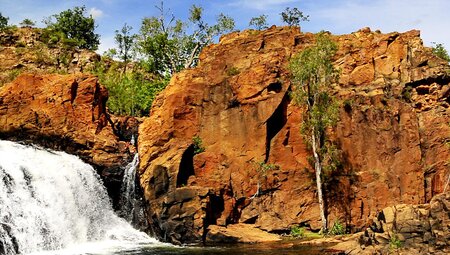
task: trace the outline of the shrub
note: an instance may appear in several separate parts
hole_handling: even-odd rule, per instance
[[[260,15],[260,16],[251,18],[250,22],[249,23],[250,26],[254,26],[257,30],[266,29],[268,25],[267,22],[268,15]]]
[[[401,240],[400,240],[396,234],[395,234],[391,235],[391,236],[389,240],[389,245],[390,249],[397,249],[401,248],[403,244]]]
[[[309,21],[309,15],[304,15],[303,12],[294,7],[292,9],[288,7],[281,13],[280,13],[283,22],[287,24],[289,26],[299,26],[300,22],[303,21]]]
[[[6,75],[1,81],[0,79],[0,87],[1,87],[5,84],[11,82],[17,78],[17,76],[21,74],[22,73],[22,69],[13,69],[9,71],[5,71]]]
[[[411,101],[413,88],[409,86],[408,86],[404,88],[402,92],[402,97],[405,101],[410,103]]]
[[[8,23],[9,17],[7,17],[3,16],[1,12],[0,13],[0,31],[4,30],[8,27]]]
[[[149,114],[152,103],[158,94],[165,88],[168,83],[168,80],[160,77],[156,77],[145,73],[140,65],[136,64],[130,72],[122,73],[122,63],[116,62],[109,58],[104,56],[101,61],[97,62],[92,73],[98,77],[101,84],[108,88],[109,96],[107,103],[110,112],[120,115],[143,116]]]
[[[239,74],[240,72],[240,70],[239,69],[235,67],[232,67],[226,70],[226,74],[229,76],[234,76]]]
[[[72,9],[65,10],[58,14],[54,15],[45,21],[47,28],[51,30],[56,31],[63,33],[64,37],[65,38],[73,40],[79,48],[87,49],[92,50],[96,50],[100,42],[99,39],[99,34],[96,34],[95,31],[96,26],[95,21],[92,16],[88,15],[87,11],[85,6],[79,6]]]
[[[193,144],[194,148],[194,155],[201,153],[205,151],[205,147],[204,149],[201,138],[198,136],[194,136],[192,139]]]
[[[305,228],[303,227],[297,226],[299,225],[295,225],[291,227],[290,231],[290,235],[293,237],[297,238],[301,238],[305,237]]]
[[[35,26],[35,22],[27,18],[25,19],[21,22],[19,24],[20,26],[25,27],[33,27]]]
[[[345,234],[345,228],[343,224],[338,220],[336,220],[333,225],[331,229],[329,230],[328,234],[333,235],[340,235]]]
[[[440,43],[432,42],[433,46],[432,47],[432,51],[434,54],[442,59],[447,60],[445,61],[450,62],[450,56],[449,56],[447,51],[444,46]]]

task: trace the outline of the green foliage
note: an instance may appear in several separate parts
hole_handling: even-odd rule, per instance
[[[266,177],[268,171],[277,170],[279,170],[279,165],[271,163],[267,163],[263,161],[261,161],[256,163],[257,168],[256,169],[258,173],[261,177]]]
[[[0,13],[0,31],[1,31],[5,30],[8,26],[8,23],[9,17],[7,17],[3,16],[1,12]]]
[[[295,238],[301,238],[305,237],[305,228],[303,227],[301,227],[297,225],[293,226],[292,226],[290,230],[290,235]]]
[[[391,235],[389,241],[389,245],[390,249],[395,250],[401,248],[403,245],[402,241],[400,240],[396,234],[392,234],[394,235]]]
[[[119,64],[111,67],[107,67],[104,62],[100,62],[94,72],[99,77],[100,83],[104,85],[109,91],[109,98],[107,104],[110,111],[115,114],[122,115],[141,116],[146,115],[149,113],[152,103],[156,97],[168,84],[168,80],[154,77],[148,77],[139,66],[127,73],[123,73]]]
[[[19,24],[20,26],[25,27],[33,27],[35,26],[35,22],[30,19],[27,18],[25,19],[21,22]]]
[[[83,49],[96,50],[99,44],[99,35],[94,32],[95,28],[96,28],[95,21],[91,16],[87,16],[86,6],[81,6],[66,10],[47,19],[45,22],[47,25],[47,29],[51,31],[55,35],[61,33],[65,36],[63,37],[67,39],[66,44],[73,43],[78,47]],[[56,37],[52,37],[52,40],[56,39]]]
[[[198,136],[194,136],[192,139],[194,150],[194,155],[201,153],[205,151],[205,147],[204,149],[201,138]]]
[[[43,45],[39,45],[35,47],[33,51],[35,56],[34,57],[35,63],[41,65],[52,65],[54,64],[54,60],[53,56],[49,55],[49,52],[44,49]]]
[[[161,12],[159,16],[148,17],[143,19],[137,42],[137,47],[139,52],[145,59],[148,70],[157,73],[165,75],[170,75],[183,69],[192,67],[196,65],[198,61],[198,56],[200,52],[206,45],[210,44],[215,37],[223,33],[234,29],[234,20],[224,14],[220,14],[216,20],[217,24],[211,25],[207,24],[202,18],[203,12],[203,8],[193,5],[190,9],[190,14],[187,22],[175,18],[173,14],[169,15],[164,8],[164,4],[162,1],[160,6],[155,7]],[[192,34],[187,32],[192,30]]]
[[[48,47],[55,47],[57,46],[59,42],[61,42],[64,37],[64,33],[47,28],[44,28],[40,36],[39,40],[44,43],[47,44]]]
[[[240,72],[240,70],[239,69],[235,67],[232,67],[226,70],[226,74],[229,76],[234,76],[239,74]]]
[[[304,15],[303,12],[294,7],[292,9],[288,7],[280,14],[282,18],[283,19],[281,20],[289,26],[299,26],[300,22],[303,21],[309,21],[309,15]]]
[[[126,65],[132,57],[132,50],[134,46],[136,35],[131,34],[132,27],[127,25],[126,23],[125,23],[121,30],[116,30],[115,33],[115,41],[117,45],[118,49],[116,52],[119,58],[123,61],[125,65],[124,66],[126,70]]]
[[[0,87],[1,87],[5,84],[11,82],[17,78],[17,76],[21,74],[22,73],[22,69],[11,69],[13,70],[8,70],[3,72],[7,75],[2,79],[0,81]]]
[[[267,18],[269,16],[265,15],[261,15],[257,17],[252,17],[249,23],[249,26],[253,26],[258,30],[266,29],[268,27]]]
[[[336,44],[324,33],[320,33],[317,37],[315,45],[304,50],[299,54],[294,56],[291,60],[289,65],[292,75],[293,82],[296,86],[292,94],[295,102],[300,105],[306,106],[307,110],[305,114],[305,120],[302,126],[303,134],[311,134],[313,126],[319,137],[322,137],[325,133],[326,129],[337,124],[339,110],[338,105],[331,92],[331,87],[338,79],[339,73],[334,67],[331,60],[337,50]]]
[[[408,86],[404,88],[402,92],[402,98],[407,102],[411,102],[413,88],[410,86]]]
[[[329,230],[328,234],[333,235],[341,235],[345,234],[345,228],[343,224],[338,220],[336,220],[333,225],[331,229]]]
[[[336,44],[331,40],[327,34],[322,32],[317,35],[315,44],[305,49],[291,59],[289,66],[292,76],[292,81],[294,86],[293,95],[294,102],[305,108],[301,129],[304,139],[313,151],[314,159],[313,166],[316,173],[316,182],[318,189],[318,195],[322,221],[323,225],[322,230],[326,232],[327,227],[327,223],[323,201],[322,187],[326,184],[329,173],[335,172],[340,166],[340,152],[330,139],[327,136],[327,129],[331,128],[337,123],[339,116],[339,110],[337,102],[332,95],[332,85],[337,82],[339,74],[333,65],[332,58],[337,50]]]
[[[450,62],[450,57],[447,51],[443,45],[444,44],[433,42],[432,41],[433,46],[432,47],[432,52],[437,56],[447,61],[448,62]]]

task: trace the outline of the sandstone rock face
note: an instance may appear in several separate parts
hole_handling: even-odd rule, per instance
[[[388,253],[394,249],[400,254],[448,254],[450,250],[450,192],[437,195],[427,204],[413,205],[401,204],[383,209],[374,221],[373,225],[369,228],[360,236],[359,241],[360,245],[353,246],[349,254],[371,254]],[[400,243],[399,247],[391,247],[393,238],[397,239]]]
[[[130,156],[128,143],[119,139],[114,130],[105,106],[108,94],[105,88],[99,84],[96,77],[88,75],[45,75],[23,74],[14,81],[0,88],[0,138],[16,140],[39,144],[45,147],[63,151],[80,156],[85,161],[95,166],[106,178],[106,186],[112,190],[119,189],[116,185],[120,185],[120,167],[128,161]]]
[[[183,71],[174,76],[165,91],[154,102],[150,117],[143,122],[139,128],[140,180],[149,209],[149,219],[154,233],[173,242],[194,242],[204,239],[209,225],[225,226],[240,223],[253,224],[264,231],[285,232],[294,224],[304,224],[315,230],[321,226],[314,182],[314,174],[308,163],[309,151],[300,134],[302,109],[292,103],[288,93],[292,90],[287,65],[290,57],[314,42],[314,34],[302,34],[298,29],[273,27],[265,31],[246,31],[223,36],[219,44],[210,46],[202,52],[198,68]],[[344,155],[343,169],[333,177],[327,186],[328,215],[332,222],[338,218],[354,230],[362,229],[383,208],[400,203],[418,204],[427,201],[435,194],[442,192],[450,150],[445,144],[450,134],[447,124],[449,102],[447,64],[431,54],[431,49],[423,47],[418,31],[384,34],[364,29],[352,34],[332,37],[340,46],[334,63],[341,71],[341,78],[336,87],[336,96],[342,100],[341,121],[332,133]],[[194,137],[199,137],[204,151],[196,154]]]

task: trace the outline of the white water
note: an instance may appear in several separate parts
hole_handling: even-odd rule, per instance
[[[136,153],[132,161],[125,167],[124,174],[122,182],[121,195],[121,210],[123,215],[127,220],[128,222],[132,222],[135,214],[135,210],[140,208],[136,208],[137,201],[136,200],[136,170],[139,163],[139,155]]]
[[[54,152],[0,140],[0,254],[16,254],[15,245],[21,254],[49,252],[45,254],[107,254],[110,249],[127,249],[135,245],[163,245],[161,243],[143,233],[132,228],[129,223],[115,215],[104,187],[94,169],[76,157],[62,152]]]

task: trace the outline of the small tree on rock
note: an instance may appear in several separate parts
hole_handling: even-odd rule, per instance
[[[433,42],[432,41],[433,46],[432,47],[432,52],[437,56],[447,61],[448,62],[450,62],[450,56],[449,56],[447,51],[443,45],[444,44]]]
[[[202,18],[203,10],[201,7],[194,5],[190,8],[189,22],[184,22],[165,10],[163,2],[160,5],[155,7],[160,11],[160,15],[143,19],[137,42],[139,52],[144,58],[149,70],[161,74],[170,75],[183,69],[192,67],[196,65],[198,61],[198,56],[200,52],[206,45],[210,44],[215,37],[223,33],[234,29],[234,20],[224,14],[220,14],[216,20],[217,24],[211,25],[207,24]],[[193,27],[192,33],[188,33],[187,27]]]
[[[116,52],[119,58],[123,61],[124,67],[124,72],[126,71],[126,67],[128,63],[132,57],[132,50],[134,46],[136,35],[131,34],[132,27],[127,25],[126,23],[125,23],[121,30],[116,30],[115,33],[115,41],[117,45],[118,49]]]
[[[87,16],[86,6],[82,6],[80,7],[76,7],[64,11],[51,17],[43,21],[47,24],[47,28],[54,31],[63,33],[66,38],[73,41],[79,48],[92,50],[96,50],[100,42],[99,39],[100,36],[94,32],[96,27],[95,22],[92,16]],[[54,17],[55,21],[52,21]]]
[[[266,29],[268,27],[267,18],[269,16],[265,15],[259,15],[261,16],[251,18],[250,23],[249,21],[249,26],[253,26],[258,30]]]
[[[21,22],[19,24],[20,26],[25,27],[33,27],[35,26],[35,22],[27,18],[25,19]]]
[[[282,18],[283,19],[281,20],[289,26],[299,26],[300,22],[303,21],[309,21],[309,15],[304,15],[303,12],[294,7],[292,9],[288,7],[280,14]]]
[[[326,209],[324,204],[323,185],[323,172],[331,170],[337,167],[336,152],[336,146],[327,137],[327,129],[335,125],[338,119],[338,108],[331,92],[332,85],[338,80],[338,73],[332,63],[332,59],[337,49],[336,44],[324,33],[320,33],[316,38],[316,43],[291,59],[290,64],[290,68],[294,85],[293,97],[295,102],[305,108],[302,126],[302,133],[305,140],[311,148],[313,155],[313,163],[315,171],[318,197],[323,232],[327,232],[327,226]]]
[[[8,22],[9,18],[2,15],[2,13],[0,13],[0,31],[5,30],[8,26]]]

